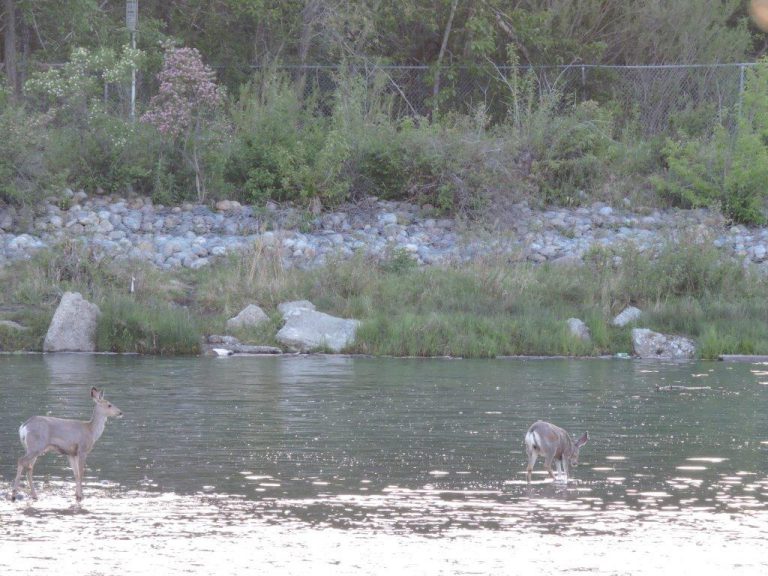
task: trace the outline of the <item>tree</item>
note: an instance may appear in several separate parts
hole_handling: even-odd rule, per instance
[[[198,200],[203,201],[206,196],[206,187],[204,167],[200,157],[199,145],[213,113],[223,103],[223,93],[216,84],[214,71],[202,62],[199,50],[192,48],[176,48],[169,45],[165,51],[162,71],[157,75],[160,85],[158,94],[151,99],[149,109],[142,117],[142,121],[153,125],[162,134],[179,147],[194,171]]]
[[[13,96],[17,98],[20,93],[20,86],[17,67],[17,46],[16,23],[16,9],[15,0],[4,0],[3,5],[4,11],[3,15],[4,45],[4,66],[7,83]]]

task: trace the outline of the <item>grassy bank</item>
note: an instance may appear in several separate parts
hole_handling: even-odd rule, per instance
[[[364,321],[349,352],[379,355],[491,357],[501,355],[596,355],[630,351],[630,328],[611,327],[610,319],[630,303],[645,311],[636,325],[696,338],[702,358],[714,358],[723,353],[768,354],[768,301],[764,298],[768,280],[720,254],[708,245],[691,242],[666,249],[653,259],[628,247],[618,252],[593,251],[584,266],[569,267],[535,266],[490,259],[460,266],[419,268],[401,253],[382,263],[361,256],[309,271],[283,268],[276,254],[259,247],[196,271],[163,272],[141,263],[120,263],[93,259],[88,252],[71,244],[2,269],[3,292],[0,298],[2,318],[19,322],[29,329],[22,331],[0,327],[1,350],[40,350],[49,321],[64,290],[77,290],[102,308],[96,342],[99,350],[159,354],[196,354],[202,334],[225,333],[225,322],[252,301],[261,304],[272,320],[258,329],[234,334],[246,342],[272,345],[281,321],[276,304],[292,299],[309,299],[322,311]],[[592,343],[587,345],[569,334],[566,319],[580,317],[591,329]],[[136,292],[128,293],[132,275],[135,279]]]

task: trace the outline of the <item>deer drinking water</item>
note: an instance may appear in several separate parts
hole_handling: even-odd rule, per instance
[[[122,411],[105,399],[102,392],[93,386],[90,395],[95,404],[91,420],[86,422],[45,416],[32,416],[19,428],[20,440],[26,452],[18,461],[17,473],[13,486],[11,499],[16,500],[19,484],[22,474],[26,469],[30,490],[30,495],[33,499],[37,498],[32,479],[33,470],[37,457],[54,450],[68,457],[76,482],[76,498],[79,502],[83,498],[82,483],[85,470],[86,458],[103,432],[108,417],[122,417]]]
[[[530,484],[533,467],[539,455],[543,456],[545,468],[551,477],[555,479],[551,466],[554,460],[557,464],[559,471],[564,472],[567,478],[570,467],[576,466],[578,458],[580,447],[587,443],[589,436],[586,431],[578,440],[573,440],[569,434],[561,428],[550,423],[539,420],[530,427],[525,436],[525,443],[528,460],[527,473],[527,480]]]

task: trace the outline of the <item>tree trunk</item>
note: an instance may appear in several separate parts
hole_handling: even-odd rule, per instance
[[[449,17],[444,33],[437,61],[435,79],[433,87],[433,105],[432,115],[433,120],[437,114],[439,104],[438,99],[440,90],[441,78],[441,67],[447,46],[455,14],[457,8],[458,0],[453,0]]]
[[[11,90],[13,98],[17,98],[20,94],[20,90],[17,65],[17,49],[16,26],[16,11],[15,0],[3,0],[3,4],[5,16],[4,37],[4,67],[7,80],[7,84]]]
[[[298,97],[303,101],[306,81],[306,67],[307,63],[312,41],[315,31],[317,17],[320,10],[320,4],[319,0],[306,0],[301,13],[302,22],[301,27],[301,32],[299,40],[299,49],[298,53],[300,66],[297,88]]]

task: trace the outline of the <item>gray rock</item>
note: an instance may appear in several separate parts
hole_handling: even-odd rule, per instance
[[[142,217],[140,212],[135,211],[131,211],[123,216],[122,217],[122,223],[124,227],[133,232],[137,232],[141,227],[142,221]]]
[[[671,336],[662,334],[646,329],[632,329],[632,338],[634,354],[640,358],[659,359],[691,359],[695,357],[696,353],[695,343],[690,339],[680,336]]]
[[[638,319],[642,315],[642,311],[635,307],[630,306],[626,308],[619,314],[613,318],[611,324],[618,327],[622,327]]]
[[[9,209],[5,209],[0,212],[0,229],[7,231],[11,231],[14,226],[14,219],[13,212]]]
[[[379,223],[384,226],[393,225],[397,224],[397,215],[393,213],[382,213],[384,214],[379,214],[378,219]]]
[[[206,339],[206,343],[225,347],[231,347],[240,344],[240,341],[236,337],[229,335],[209,335]]]
[[[316,307],[310,302],[306,300],[302,300],[298,301],[294,301],[282,303],[278,305],[278,309],[285,319],[293,315],[297,315],[307,310],[312,311],[316,310]]]
[[[579,267],[584,265],[582,258],[575,254],[566,254],[551,261],[552,266],[573,267]]]
[[[10,330],[23,331],[27,331],[29,328],[22,325],[14,321],[6,320],[0,320],[0,327],[6,328]]]
[[[575,318],[569,318],[567,321],[568,327],[571,335],[585,342],[591,342],[591,337],[589,329],[583,321],[579,319]]]
[[[314,305],[306,301],[299,301],[282,304],[278,307],[285,319],[285,324],[276,335],[276,339],[289,348],[297,351],[304,352],[320,349],[327,349],[337,353],[353,343],[360,322],[356,320],[338,318],[315,310]]]
[[[106,219],[100,219],[96,227],[96,231],[100,233],[105,234],[112,232],[115,228],[108,218]]]
[[[282,354],[282,350],[276,347],[259,345],[250,345],[242,344],[237,338],[227,335],[209,335],[202,345],[203,355],[212,355],[219,356],[221,352],[214,352],[214,349],[225,350],[233,354]]]
[[[193,260],[189,263],[184,263],[185,266],[191,268],[189,269],[197,270],[208,265],[210,260],[207,258],[198,258]]]
[[[226,325],[228,330],[255,327],[269,320],[269,318],[265,312],[258,306],[254,304],[250,304],[234,317],[227,320]]]
[[[66,292],[63,296],[60,303],[55,312],[44,341],[43,348],[44,352],[69,351],[95,351],[95,334],[97,322],[100,312],[98,306],[83,299],[82,294],[75,292]]]

